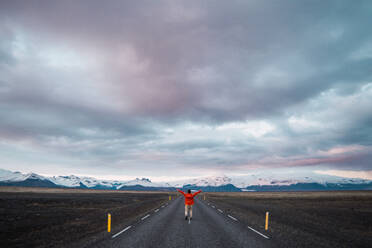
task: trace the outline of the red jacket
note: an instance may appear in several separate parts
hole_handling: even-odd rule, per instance
[[[193,205],[194,203],[194,197],[198,194],[202,192],[200,189],[199,191],[194,193],[194,194],[189,193],[185,193],[182,191],[178,189],[176,190],[178,191],[183,194],[183,195],[185,198],[185,205]]]

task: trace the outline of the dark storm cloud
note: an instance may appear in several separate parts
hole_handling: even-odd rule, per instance
[[[5,16],[20,19],[32,29],[55,42],[59,39],[90,48],[109,57],[106,62],[108,70],[113,74],[114,90],[132,101],[132,110],[145,116],[191,118],[195,120],[206,120],[211,119],[221,121],[263,117],[273,114],[279,114],[288,106],[303,101],[344,80],[351,81],[365,80],[371,77],[364,68],[369,66],[370,61],[350,63],[347,59],[350,53],[370,38],[369,32],[365,32],[364,23],[371,23],[370,4],[360,4],[351,8],[346,2],[314,2],[310,4],[285,2],[260,4],[253,2],[236,2],[236,4],[207,2],[203,4],[171,2],[154,3],[150,2],[114,2],[107,4],[98,1],[87,4],[83,1],[79,2],[57,3],[48,1],[37,4],[32,2],[9,3]],[[120,67],[118,52],[127,46],[134,50],[137,63],[143,63],[147,65],[146,71],[138,75],[131,75]],[[189,77],[199,70],[203,70],[211,68],[211,73],[221,74],[221,78],[198,78],[196,84],[190,83]],[[272,67],[276,72],[259,82],[255,79],[265,72],[266,67]]]
[[[363,87],[372,81],[371,67],[372,63],[372,33],[366,31],[372,23],[372,4],[369,0],[352,3],[345,1],[312,1],[306,2],[284,1],[183,2],[179,1],[15,1],[1,1],[0,6],[0,113],[0,138],[8,140],[31,139],[41,147],[64,151],[77,157],[82,153],[76,147],[82,144],[86,156],[104,160],[109,156],[119,161],[121,155],[131,157],[136,150],[151,154],[155,151],[166,152],[171,162],[210,166],[216,165],[239,166],[271,165],[261,161],[270,156],[284,158],[270,163],[285,166],[291,164],[298,166],[312,164],[351,166],[368,169],[370,165],[355,154],[344,163],[333,154],[318,156],[317,152],[355,145],[371,147],[371,114],[367,111],[358,111],[372,103],[367,99],[371,91]],[[183,127],[189,122],[216,128],[227,123],[242,122],[264,120],[272,124],[273,129],[264,134],[235,135],[232,139],[230,131],[216,135],[212,131],[189,134]],[[339,102],[354,95],[354,102],[343,108]],[[176,128],[173,135],[163,135],[167,128]],[[335,92],[328,97],[321,96],[330,92]]]

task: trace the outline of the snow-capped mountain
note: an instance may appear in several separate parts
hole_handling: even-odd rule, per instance
[[[19,172],[13,172],[1,169],[0,170],[0,186],[23,186],[44,187],[55,187],[57,186],[53,183],[47,178],[34,173],[23,174]]]
[[[145,178],[136,178],[136,179],[125,182],[124,182],[116,189],[121,189],[126,187],[129,186],[134,186],[139,185],[145,187],[152,187],[156,188],[167,187],[172,187],[167,183],[155,183],[150,180],[151,179]]]
[[[6,170],[0,169],[0,181],[14,181],[14,182],[27,180],[28,179],[32,179],[45,180],[46,178],[42,176],[38,175],[34,173],[23,174],[20,172],[13,172]]]
[[[125,190],[174,190],[174,188],[195,189],[201,189],[204,191],[262,191],[273,190],[277,191],[284,190],[333,190],[372,189],[372,181],[368,180],[351,178],[346,178],[321,174],[313,172],[295,173],[288,172],[282,173],[263,172],[241,176],[230,177],[223,175],[211,177],[197,178],[184,181],[173,182],[169,183],[165,182],[162,183],[154,182],[147,178],[137,178],[133,180],[126,181],[110,180],[101,180],[91,177],[80,177],[72,175],[68,176],[60,176],[46,177],[33,173],[23,174],[20,172],[13,172],[6,170],[0,169],[0,186],[28,186],[51,187],[79,188],[102,189]]]
[[[76,187],[97,188],[120,189],[124,188],[128,186],[135,186],[137,185],[145,187],[164,187],[164,184],[154,183],[149,179],[145,178],[137,178],[133,180],[126,181],[108,180],[101,180],[90,177],[79,177],[73,175],[69,176],[61,176],[49,178],[52,182],[58,185],[66,187]]]
[[[79,187],[81,186],[89,188],[103,187],[104,188],[113,188],[115,189],[124,183],[125,182],[106,180],[100,180],[90,177],[79,177],[72,175],[68,176],[64,176],[52,177],[48,179],[57,185],[58,185],[66,187]]]
[[[232,179],[224,175],[223,176],[209,177],[198,179],[194,179],[189,182],[189,184],[195,185],[198,186],[220,186],[230,184],[232,184]]]
[[[285,186],[302,183],[315,183],[323,185],[330,184],[361,184],[368,183],[372,182],[370,180],[351,178],[347,178],[329,175],[319,174],[311,171],[301,172],[296,171],[295,173],[293,172],[278,173],[268,172],[265,171],[264,173],[258,173],[237,177],[232,177],[232,184],[240,188],[245,188],[249,186],[256,186],[254,185],[263,186]]]
[[[38,181],[48,182],[49,185],[55,185],[56,187],[79,188],[106,189],[125,189],[131,186],[141,186],[147,188],[161,188],[172,187],[167,183],[156,183],[150,181],[152,180],[145,178],[137,178],[133,180],[126,181],[110,180],[102,180],[91,177],[79,177],[74,175],[66,176],[59,176],[47,177],[41,176],[35,173],[23,174],[19,172],[13,172],[6,170],[0,169],[0,185],[15,185],[26,186],[30,181],[34,183]]]
[[[224,185],[231,184],[232,183],[232,179],[224,175],[219,175],[221,176],[208,177],[204,177],[196,178],[188,180],[174,181],[168,184],[174,187],[178,187],[181,188],[186,185],[190,185],[202,187],[208,187],[206,186],[216,187]]]
[[[286,173],[274,173],[265,171],[263,172],[240,176],[228,177],[224,175],[212,177],[199,178],[190,180],[170,183],[175,187],[207,188],[212,187],[221,188],[221,190],[227,190],[225,186],[229,185],[231,186],[228,191],[243,190],[254,190],[254,191],[262,189],[269,190],[289,190],[292,188],[301,190],[303,188],[309,187],[309,191],[312,186],[314,190],[326,189],[330,187],[333,189],[345,189],[346,186],[350,188],[358,188],[358,185],[365,185],[368,189],[372,189],[372,181],[370,180],[351,178],[346,178],[328,175],[319,174],[307,171],[302,173],[292,173],[287,171]],[[364,186],[361,187],[362,190]]]

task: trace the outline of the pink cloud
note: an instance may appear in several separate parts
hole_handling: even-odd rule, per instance
[[[372,171],[361,171],[343,170],[323,170],[325,171],[319,170],[314,171],[319,174],[329,175],[342,177],[351,178],[359,178],[368,180],[372,180]]]

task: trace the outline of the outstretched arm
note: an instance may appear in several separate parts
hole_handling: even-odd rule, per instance
[[[201,190],[198,191],[193,194],[193,197],[202,192]]]
[[[182,191],[178,189],[177,190],[177,191],[184,195],[186,194]]]

